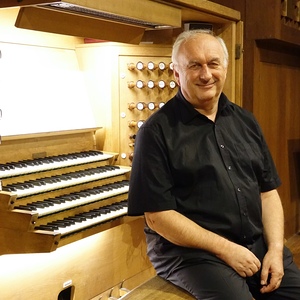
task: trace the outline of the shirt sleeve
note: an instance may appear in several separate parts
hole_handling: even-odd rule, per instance
[[[148,127],[145,123],[139,130],[135,142],[135,146],[134,155],[130,180],[128,199],[128,216],[141,215],[145,212],[163,211],[164,210],[176,209],[176,203],[175,199],[172,195],[173,182],[169,167],[167,150],[164,142],[164,138],[159,126]]]
[[[265,139],[261,128],[254,116],[253,116],[257,129],[261,136],[261,146],[263,157],[263,168],[261,172],[260,187],[261,192],[266,192],[277,188],[281,185],[281,181],[279,176],[274,162],[270,151]]]

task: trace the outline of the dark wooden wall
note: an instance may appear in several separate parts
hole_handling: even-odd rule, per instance
[[[211,1],[240,11],[244,25],[244,41],[243,92],[243,106],[254,113],[262,128],[274,159],[283,184],[279,189],[285,212],[285,234],[287,239],[299,231],[300,187],[300,27],[299,18],[294,16],[297,1],[291,0],[213,0]],[[283,17],[282,8],[283,2],[287,2],[288,10],[287,15]]]

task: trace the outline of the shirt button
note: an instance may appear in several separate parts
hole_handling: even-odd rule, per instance
[[[245,234],[243,237],[245,240],[247,238]]]
[[[241,189],[239,188],[236,189],[238,190],[236,191],[241,192]]]
[[[220,146],[223,150],[225,147],[222,143]]]
[[[230,166],[228,166],[228,170],[231,170],[233,168]]]

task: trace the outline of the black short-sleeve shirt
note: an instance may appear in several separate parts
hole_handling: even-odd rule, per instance
[[[214,123],[195,110],[179,91],[175,97],[169,101],[143,124],[136,137],[128,200],[128,214],[134,216],[148,212],[168,210],[176,210],[205,228],[212,231],[240,244],[251,244],[262,233],[261,204],[260,193],[275,189],[281,184],[272,159],[261,130],[253,115],[230,101],[222,93],[219,100],[218,112]]]

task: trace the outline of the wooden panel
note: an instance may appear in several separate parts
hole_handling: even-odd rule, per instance
[[[265,50],[257,50],[257,59],[259,59],[259,52],[264,53],[262,57],[267,57],[267,53],[269,54],[269,62],[259,62],[255,67],[254,89],[253,110],[254,114],[257,118],[262,128],[274,159],[280,176],[283,182],[282,186],[278,189],[282,200],[285,213],[285,234],[287,238],[299,231],[299,211],[300,195],[298,187],[299,183],[295,182],[294,176],[299,172],[299,167],[294,166],[298,161],[294,159],[300,151],[299,147],[300,131],[300,121],[299,117],[300,111],[300,103],[298,100],[300,97],[300,86],[295,83],[295,78],[300,78],[300,67],[290,67],[287,60],[286,64],[278,64],[277,58],[272,63],[270,57],[276,58],[272,53]],[[285,63],[282,58],[281,63]]]
[[[248,28],[249,28],[247,36],[248,38],[257,39],[272,39],[284,41],[290,43],[297,45],[300,45],[299,22],[298,23],[291,21],[295,24],[289,24],[282,21],[282,1],[278,0],[277,1],[271,0],[264,0],[262,1],[246,1],[247,23]],[[289,4],[294,0],[288,0]]]

